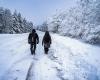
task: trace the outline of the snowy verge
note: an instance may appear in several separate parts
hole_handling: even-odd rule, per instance
[[[13,65],[10,70],[9,69],[7,73],[6,73],[4,78],[2,79],[5,80],[26,80],[29,69],[31,65],[31,62],[33,62],[29,60],[25,60],[21,62],[20,63],[14,64]]]

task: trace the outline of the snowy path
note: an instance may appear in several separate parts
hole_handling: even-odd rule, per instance
[[[40,60],[35,61],[32,66],[29,72],[27,80],[51,80],[55,79],[56,80],[60,80],[57,75],[57,72],[55,68],[53,67],[54,63],[45,55],[41,58],[40,59]]]
[[[48,55],[44,54],[43,48],[41,44],[42,42],[41,43],[43,35],[44,34],[40,35],[40,43],[37,47],[35,58],[33,55],[33,61],[32,66],[29,71],[27,80],[60,80],[57,75],[57,71],[54,67],[56,66],[56,63],[54,62],[50,59],[49,59]]]
[[[52,34],[52,44],[48,55],[45,55],[43,49],[42,43],[41,43],[44,33],[40,32],[38,32],[40,38],[40,42],[37,46],[36,55],[34,56],[33,57],[30,53],[30,47],[27,41],[28,34],[14,34],[12,35],[8,34],[4,34],[0,35],[0,56],[0,80],[100,80],[100,58],[99,60],[100,54],[100,47],[94,46],[80,42],[80,41],[72,39],[67,37],[63,37],[56,34]]]

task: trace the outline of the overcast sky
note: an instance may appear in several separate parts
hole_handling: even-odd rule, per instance
[[[8,8],[12,11],[16,10],[15,9],[23,15],[21,16],[23,16],[29,20],[30,21],[34,22],[34,24],[40,24],[49,16],[54,15],[52,14],[56,13],[56,10],[60,10],[58,9],[63,10],[73,6],[74,4],[75,6],[75,1],[77,0],[0,0],[0,7]]]

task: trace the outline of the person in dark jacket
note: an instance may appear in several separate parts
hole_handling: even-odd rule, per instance
[[[51,43],[51,37],[48,31],[46,31],[42,41],[42,45],[44,45],[44,48],[45,54],[49,54],[48,53]]]
[[[39,40],[38,33],[37,35],[35,28],[34,30],[33,28],[32,33],[29,34],[28,38],[28,42],[30,45],[31,54],[33,55],[34,54],[35,56],[36,44],[40,43],[39,42]],[[33,49],[33,47],[34,47],[34,48]]]

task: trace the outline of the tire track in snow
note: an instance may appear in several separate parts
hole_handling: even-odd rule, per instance
[[[34,60],[31,65],[28,71],[27,75],[26,80],[60,80],[60,79],[57,75],[57,70],[56,72],[55,65],[56,65],[53,61],[49,59],[47,55],[41,55],[41,59],[39,56],[40,59],[36,60],[38,59],[32,59]]]
[[[33,59],[33,60],[28,70],[27,75],[25,80],[33,80],[34,74],[34,67],[37,60],[38,62],[38,59],[34,58]]]
[[[35,63],[32,62],[29,68],[26,78],[26,80],[31,80],[32,72],[33,64]]]

